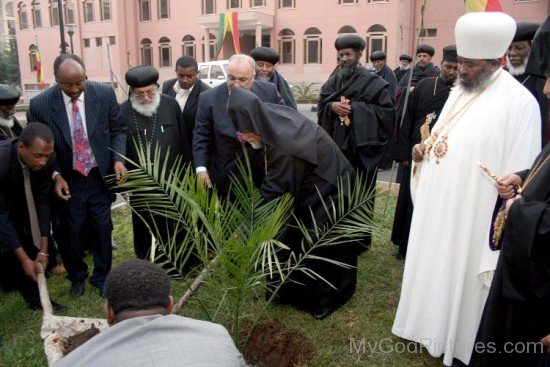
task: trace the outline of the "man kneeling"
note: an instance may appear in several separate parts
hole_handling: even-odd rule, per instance
[[[56,363],[55,367],[70,366],[175,366],[222,366],[226,367],[237,366],[245,366],[244,359],[235,346],[226,329],[220,325],[169,314],[174,304],[170,291],[170,284],[168,276],[159,266],[144,260],[134,259],[123,263],[109,273],[105,284],[104,295],[107,301],[104,307],[110,328],[100,333]]]

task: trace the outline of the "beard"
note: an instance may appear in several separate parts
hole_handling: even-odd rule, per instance
[[[470,93],[479,91],[485,88],[490,82],[492,76],[494,72],[489,67],[485,67],[476,77],[471,78],[467,78],[463,77],[459,74],[455,83],[457,85],[461,86],[466,92]]]
[[[523,62],[521,66],[515,67],[511,64],[509,59],[510,58],[506,57],[506,64],[509,72],[512,76],[516,76],[525,74],[525,72],[527,64],[528,59],[527,58],[523,59]]]
[[[354,60],[352,61],[341,61],[338,68],[338,73],[343,80],[347,80],[354,73],[356,69],[359,65],[359,61],[358,60]]]
[[[272,81],[270,76],[258,76],[255,78],[261,81],[268,82]]]
[[[7,119],[2,117],[0,117],[0,126],[9,128],[11,129],[14,125],[14,118],[13,116]]]
[[[157,92],[153,100],[146,103],[142,103],[133,93],[130,97],[130,101],[133,109],[140,114],[144,116],[149,117],[153,116],[156,112],[160,103],[160,94],[161,93]]]

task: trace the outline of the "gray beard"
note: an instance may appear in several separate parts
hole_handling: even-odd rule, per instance
[[[261,81],[268,82],[270,82],[271,78],[268,76],[258,76],[255,78]]]
[[[528,59],[526,57],[524,60],[522,65],[518,67],[514,67],[510,62],[507,56],[506,59],[506,64],[509,72],[512,76],[516,76],[525,74],[525,72],[527,64]]]
[[[144,116],[149,117],[153,116],[157,111],[158,107],[160,103],[160,93],[157,92],[154,99],[152,101],[145,104],[141,103],[139,99],[133,94],[130,97],[130,101],[133,109],[140,114]]]
[[[348,80],[355,71],[360,62],[356,61],[352,64],[353,65],[347,66],[341,63],[338,69],[338,73],[340,77],[344,80]]]
[[[489,85],[492,76],[494,72],[490,70],[486,70],[481,72],[478,77],[474,80],[468,80],[462,79],[459,74],[454,85],[459,85],[468,93],[477,92],[483,89]]]
[[[9,128],[11,129],[14,125],[14,117],[12,116],[11,118],[7,119],[0,117],[0,126]]]

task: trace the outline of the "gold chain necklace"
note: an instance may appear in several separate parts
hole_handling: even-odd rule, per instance
[[[429,160],[429,155],[433,148],[433,153],[436,158],[436,163],[439,164],[441,160],[445,157],[449,149],[448,136],[451,130],[455,127],[470,105],[491,85],[501,76],[500,72],[497,76],[492,78],[491,82],[481,89],[455,113],[454,112],[456,106],[463,96],[465,92],[463,90],[451,107],[447,117],[438,129],[434,130],[426,142],[426,151],[425,155]]]

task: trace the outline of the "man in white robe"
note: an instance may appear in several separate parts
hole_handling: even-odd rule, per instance
[[[515,20],[502,13],[469,13],[458,19],[455,30],[459,67],[458,83],[451,93],[431,134],[424,144],[415,145],[412,154],[417,166],[413,179],[418,185],[411,184],[415,201],[400,301],[392,330],[395,335],[423,344],[433,357],[444,355],[443,361],[446,366],[468,364],[476,334],[499,253],[489,248],[489,233],[493,211],[498,194],[493,181],[480,168],[476,162],[482,162],[499,177],[508,172],[516,172],[528,168],[540,149],[540,115],[537,103],[533,96],[511,76],[500,68],[500,62],[515,33]]]

